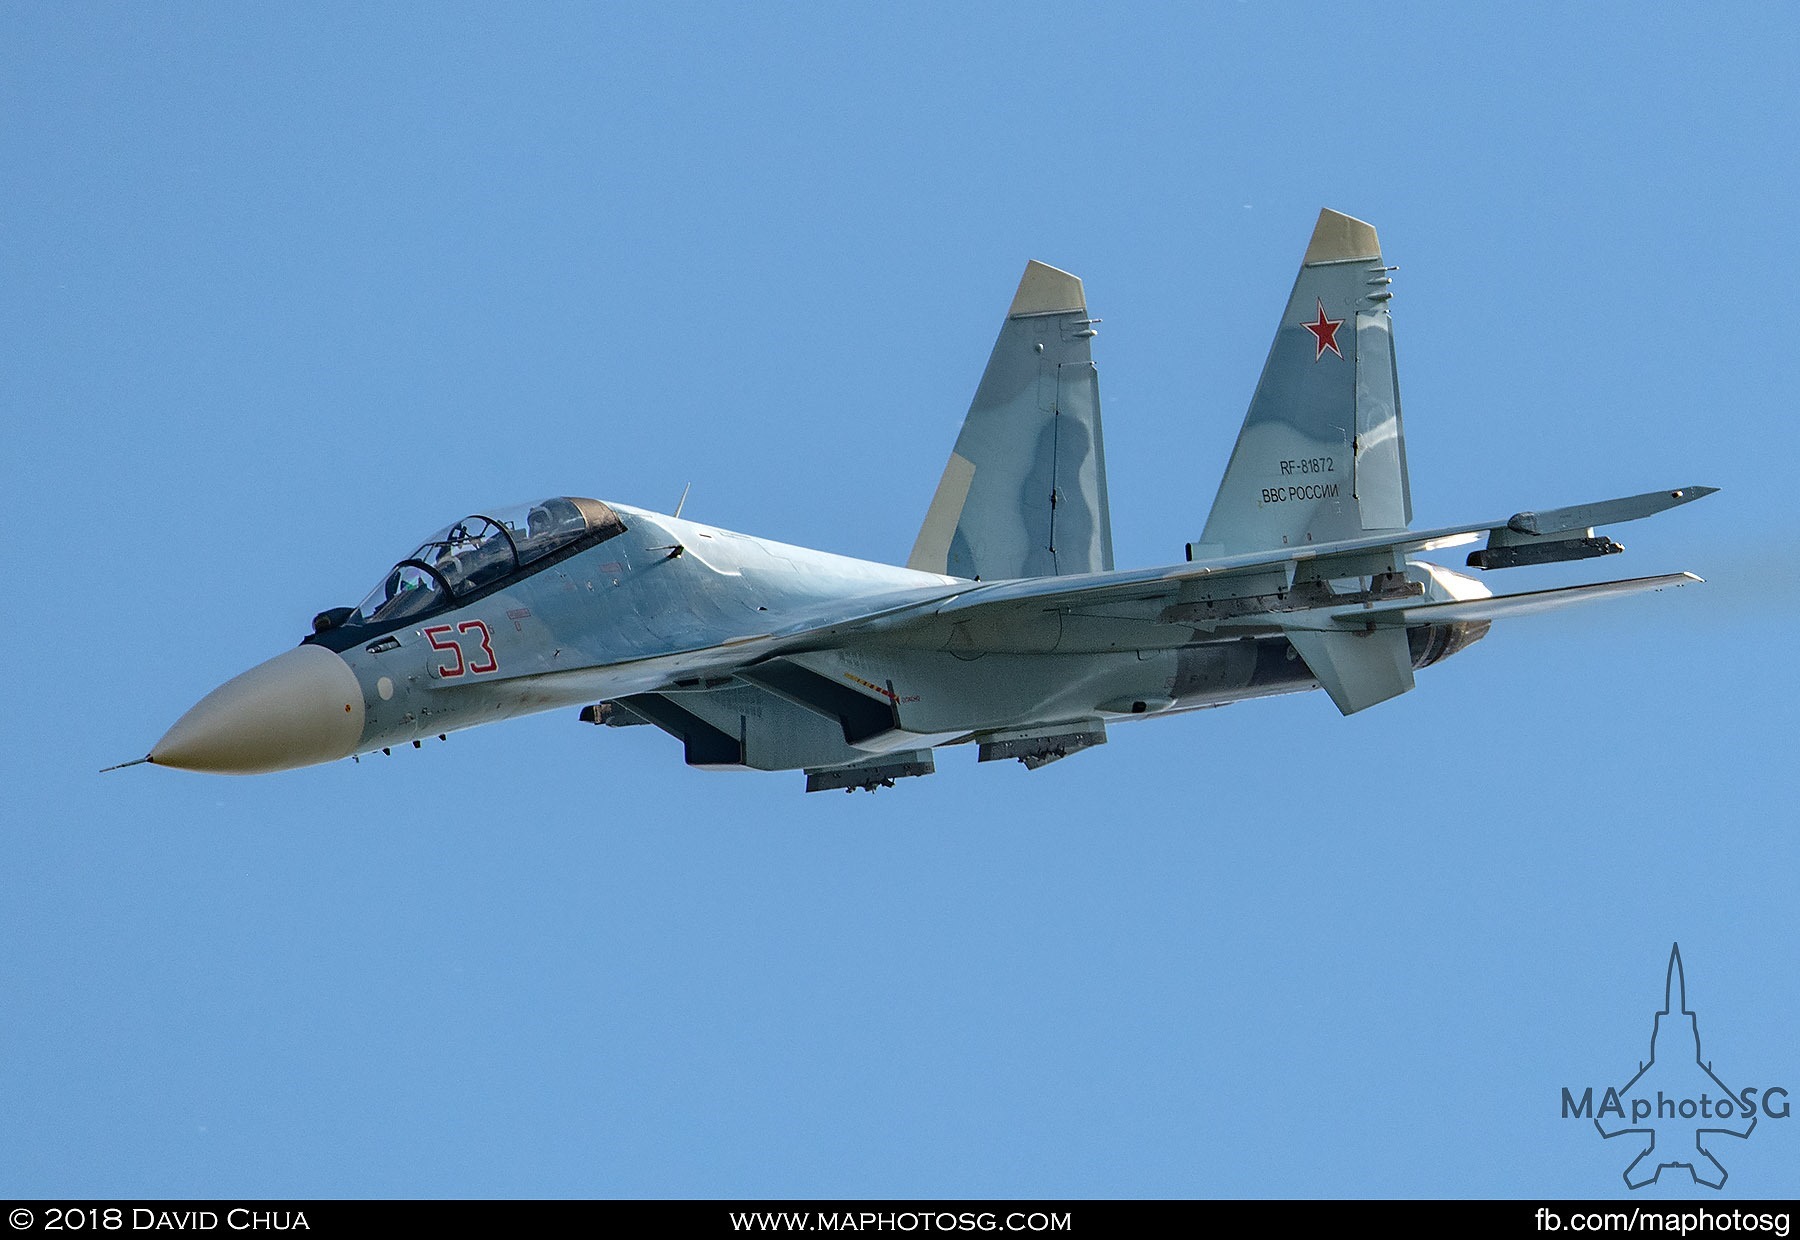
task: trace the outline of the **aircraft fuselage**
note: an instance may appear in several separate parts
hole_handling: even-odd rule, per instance
[[[658,724],[684,740],[693,766],[771,770],[836,767],[966,741],[1054,751],[1057,737],[1103,738],[1105,723],[1181,712],[1318,687],[1306,664],[1280,634],[1211,636],[1202,629],[1116,617],[1049,612],[1018,617],[1001,633],[968,633],[964,625],[913,622],[888,637],[843,648],[785,650],[768,668],[713,674],[720,649],[755,646],[836,606],[849,618],[944,597],[947,588],[976,583],[796,547],[615,504],[625,532],[555,562],[517,572],[464,605],[451,605],[392,627],[341,624],[307,636],[301,647],[224,685],[181,720],[150,756],[159,764],[222,772],[260,772],[390,748],[482,724],[547,710],[594,706],[593,722]],[[1438,625],[1410,632],[1415,668],[1473,641],[1486,626]]]

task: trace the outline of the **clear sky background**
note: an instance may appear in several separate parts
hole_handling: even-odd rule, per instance
[[[0,301],[7,705],[0,717],[0,1193],[36,1195],[1622,1195],[1628,1143],[1558,1117],[1562,1086],[1623,1084],[1646,1054],[1671,941],[1680,940],[1705,1052],[1729,1084],[1800,1088],[1800,843],[1796,807],[1796,172],[1800,19],[1794,6],[1141,6],[61,5],[0,6]],[[1034,773],[945,750],[938,775],[871,796],[802,795],[802,776],[695,773],[655,729],[590,729],[562,711],[363,761],[247,780],[102,766],[137,757],[208,689],[298,641],[318,609],[354,602],[429,529],[484,506],[572,492],[668,511],[751,533],[888,562],[904,561],[1026,259],[1080,273],[1094,312],[1120,566],[1172,563],[1199,532],[1320,205],[1374,221],[1390,263],[1416,517],[1430,525],[1695,483],[1725,488],[1709,501],[1617,531],[1625,557],[1495,577],[1504,588],[1693,569],[1708,585],[1506,624],[1400,699],[1346,720],[1318,693],[1113,730],[1111,744]],[[1729,1197],[1800,1192],[1800,1117],[1719,1142]],[[1640,1200],[1716,1196],[1666,1177]]]

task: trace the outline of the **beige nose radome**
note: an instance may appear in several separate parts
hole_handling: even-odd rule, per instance
[[[303,645],[246,671],[217,688],[181,717],[149,752],[150,763],[202,772],[253,774],[296,768],[343,758],[352,754],[365,726],[362,688],[343,658],[321,646]]]

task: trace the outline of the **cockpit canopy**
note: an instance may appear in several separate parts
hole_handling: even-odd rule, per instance
[[[626,527],[615,511],[600,501],[577,497],[558,497],[534,503],[516,505],[466,517],[432,534],[392,570],[345,622],[352,625],[383,624],[428,612],[473,593],[589,536],[596,543],[623,532]]]

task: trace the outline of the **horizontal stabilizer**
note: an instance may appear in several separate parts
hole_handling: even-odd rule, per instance
[[[1405,629],[1378,628],[1368,632],[1326,632],[1290,629],[1287,636],[1341,713],[1347,716],[1409,691],[1414,687],[1413,667]]]
[[[1502,596],[1420,604],[1403,602],[1348,608],[1331,613],[1332,620],[1343,626],[1365,626],[1397,630],[1418,625],[1437,623],[1487,621],[1552,610],[1578,603],[1684,586],[1703,579],[1686,572],[1641,578],[1556,588]]]

